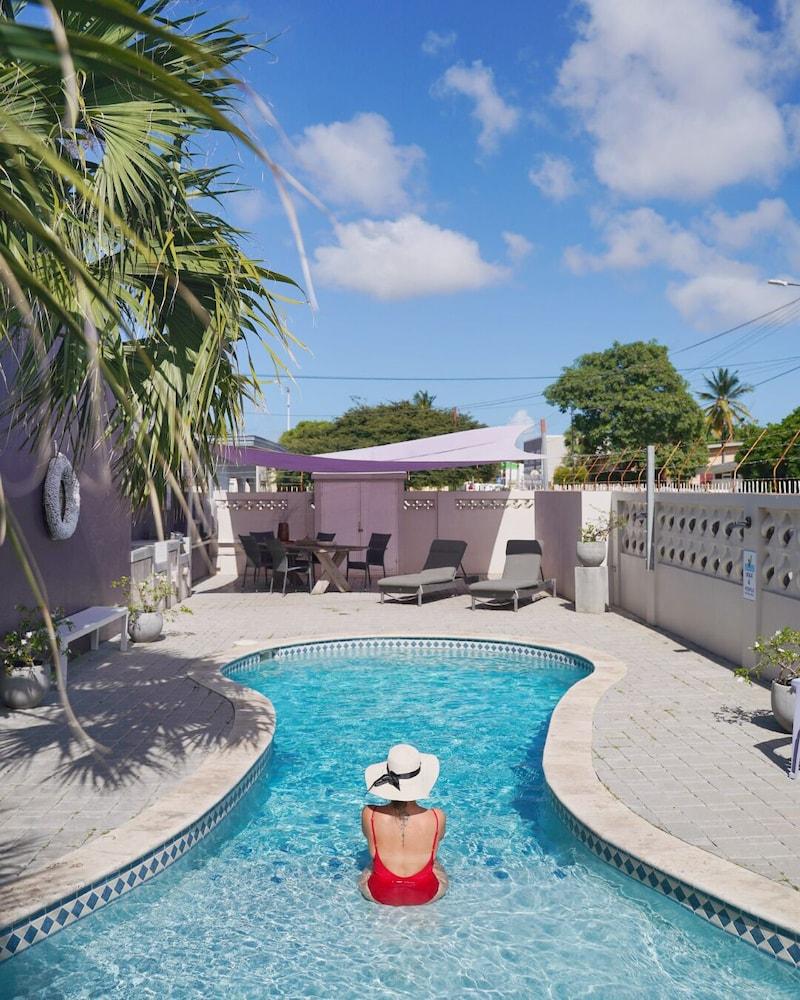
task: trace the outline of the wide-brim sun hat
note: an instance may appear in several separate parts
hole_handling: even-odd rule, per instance
[[[439,760],[435,755],[422,753],[409,744],[397,744],[390,749],[385,761],[368,766],[365,770],[365,780],[368,792],[385,799],[395,801],[409,801],[428,797],[438,777],[440,766]]]

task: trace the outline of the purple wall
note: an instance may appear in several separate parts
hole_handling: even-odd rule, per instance
[[[39,457],[21,448],[19,436],[0,428],[0,472],[6,497],[16,517],[44,583],[50,607],[63,607],[69,614],[95,604],[119,604],[119,594],[110,587],[111,581],[129,573],[131,520],[128,504],[119,497],[111,484],[106,452],[102,447],[87,458],[80,476],[81,508],[78,526],[70,540],[56,541],[50,537],[44,517],[42,497],[43,483],[51,454]],[[17,619],[16,604],[34,605],[33,597],[10,541],[6,539],[0,550],[0,633],[13,626]]]

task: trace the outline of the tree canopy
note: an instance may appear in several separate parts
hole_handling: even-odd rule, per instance
[[[572,454],[593,455],[612,453],[628,456],[630,462],[649,444],[657,444],[657,462],[668,465],[668,474],[681,477],[690,475],[707,464],[707,450],[704,443],[704,417],[686,382],[669,360],[666,347],[654,341],[637,341],[625,344],[616,341],[606,350],[582,355],[544,391],[547,402],[572,415],[568,443]]]
[[[772,478],[773,474],[780,478],[800,478],[800,408],[792,410],[782,421],[769,424],[764,428],[754,425],[748,425],[742,430],[742,445],[736,456],[737,461],[745,461],[737,474],[742,478],[751,479]],[[778,468],[774,468],[785,451],[786,453]],[[756,442],[764,430],[766,431],[760,441]],[[755,443],[755,447],[749,455],[747,453]],[[791,443],[796,434],[799,436]]]
[[[315,454],[375,446],[474,429],[484,426],[467,415],[453,410],[437,408],[433,405],[435,397],[425,392],[417,392],[412,399],[389,402],[371,406],[360,404],[352,407],[332,421],[302,421],[281,436],[280,444],[294,452],[302,454]],[[485,482],[493,480],[497,473],[496,465],[415,473],[409,478],[413,487],[429,486],[455,488],[470,480]]]

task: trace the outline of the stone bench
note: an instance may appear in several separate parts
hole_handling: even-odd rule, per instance
[[[65,680],[67,675],[67,649],[72,642],[88,635],[90,636],[90,649],[95,650],[99,649],[100,630],[108,626],[114,626],[120,630],[120,651],[126,651],[128,647],[128,611],[126,607],[104,606],[93,606],[81,611],[67,616],[72,625],[62,624],[57,627],[56,631],[61,651],[60,664]]]

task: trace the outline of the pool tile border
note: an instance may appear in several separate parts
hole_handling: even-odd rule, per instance
[[[581,650],[594,664],[594,672],[570,688],[556,706],[550,724],[544,754],[545,777],[556,813],[574,836],[594,854],[624,874],[666,896],[700,918],[774,958],[800,969],[800,893],[700,848],[689,844],[654,826],[628,808],[605,787],[596,774],[592,758],[593,713],[606,691],[624,676],[628,668],[620,660]]]
[[[733,935],[773,957],[800,968],[800,936],[765,922],[743,910],[713,896],[705,894],[682,880],[674,878],[596,835],[582,823],[551,793],[555,811],[573,836],[597,856],[619,871],[676,902],[696,916]]]
[[[178,796],[185,796],[198,777],[202,783],[208,775],[211,780],[210,795],[216,794],[212,785],[241,768],[241,759],[224,759],[224,752],[215,754],[173,792],[120,828],[90,842],[53,866],[0,890],[0,903],[3,909],[14,906],[20,896],[40,894],[50,898],[46,904],[13,920],[0,928],[0,962],[7,960],[81,919],[99,910],[165,871],[215,829],[262,775],[270,760],[274,725],[274,710],[268,699],[227,679],[227,673],[251,666],[259,657],[252,654],[229,660],[219,659],[218,665],[189,673],[189,678],[214,690],[231,701],[235,713],[231,736],[235,757],[246,756],[245,773],[231,785],[210,808],[154,847],[97,878],[61,895],[64,883],[81,879],[72,870],[87,870],[86,850],[99,854],[101,865],[114,855],[113,846],[105,843],[112,837],[123,850],[126,835],[135,839],[143,832],[153,840],[161,819],[167,822],[178,814],[172,799]],[[53,878],[49,886],[46,877],[52,870]]]
[[[83,917],[97,911],[163,872],[209,834],[226,817],[264,772],[270,756],[269,747],[241,781],[227,794],[223,800],[200,819],[152,851],[105,877],[29,916],[15,924],[0,931],[0,962],[10,958]]]

